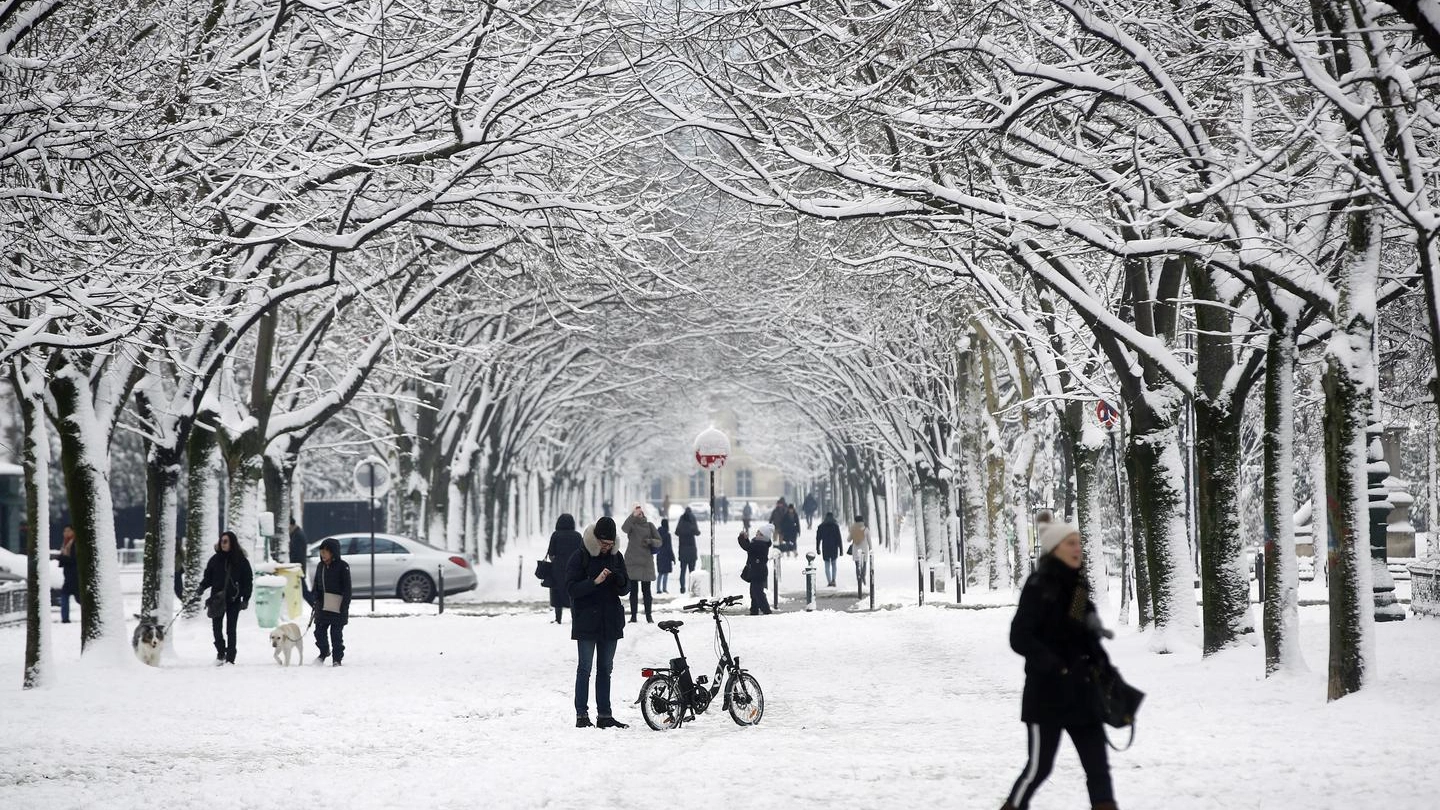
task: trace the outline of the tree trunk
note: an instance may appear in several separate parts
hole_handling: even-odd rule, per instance
[[[1099,438],[1098,431],[1087,432],[1082,430],[1075,435],[1070,448],[1074,463],[1077,523],[1082,539],[1083,569],[1098,609],[1104,609],[1098,597],[1107,592],[1108,579],[1103,547],[1105,524],[1100,506],[1100,497],[1105,480],[1100,445],[1090,446]],[[1057,514],[1054,519],[1059,522],[1063,517]]]
[[[1330,544],[1327,566],[1329,573],[1330,645],[1328,683],[1328,698],[1333,701],[1360,689],[1366,682],[1373,626],[1366,471],[1367,455],[1364,428],[1371,406],[1369,381],[1356,375],[1345,351],[1369,353],[1369,342],[1362,337],[1342,344],[1342,350],[1328,352],[1323,380],[1325,395],[1326,494]],[[1348,337],[1343,333],[1337,333],[1331,344]]]
[[[1180,488],[1181,466],[1174,425],[1146,425],[1133,417],[1134,433],[1128,451],[1132,459],[1132,489],[1135,494],[1135,503],[1144,515],[1145,547],[1154,622],[1157,634],[1151,646],[1159,652],[1173,652],[1172,635],[1189,633],[1197,619],[1193,587],[1194,573],[1187,542],[1183,496]]]
[[[206,425],[210,424],[210,414],[203,414],[191,431],[186,448],[187,500],[186,523],[182,574],[183,592],[187,598],[194,593],[200,581],[208,550],[216,541],[220,527],[220,487],[221,461],[216,434]],[[198,612],[198,604],[186,604],[185,615],[192,616]]]
[[[1228,407],[1228,402],[1215,403],[1204,397],[1195,400],[1196,484],[1198,495],[1198,539],[1201,561],[1201,596],[1203,604],[1203,649],[1206,656],[1229,647],[1254,630],[1249,599],[1249,575],[1244,562],[1244,546],[1240,531],[1240,413]]]
[[[81,608],[81,652],[99,649],[120,656],[126,652],[124,609],[118,581],[113,506],[109,478],[108,430],[100,424],[85,380],[73,365],[64,363],[52,373],[50,386],[56,409],[67,498],[75,531],[79,596]]]
[[[43,392],[37,368],[35,377],[27,379],[18,360],[11,369],[13,387],[20,408],[23,431],[21,456],[24,475],[26,518],[29,530],[26,540],[27,570],[26,595],[26,645],[22,688],[28,689],[47,685],[52,667],[50,614],[49,493],[48,485],[50,445],[42,402]]]
[[[1265,597],[1263,609],[1263,626],[1267,677],[1281,670],[1296,671],[1305,668],[1299,647],[1298,606],[1298,575],[1295,554],[1294,527],[1294,374],[1295,340],[1288,330],[1274,329],[1268,339],[1264,407],[1264,551]]]
[[[1138,625],[1141,630],[1147,629],[1154,622],[1153,609],[1154,601],[1150,583],[1148,549],[1148,510],[1141,509],[1140,498],[1139,475],[1134,459],[1128,451],[1128,443],[1124,461],[1129,485],[1127,492],[1130,510],[1130,535],[1131,553],[1130,562],[1134,580]]]
[[[144,555],[141,600],[141,616],[158,619],[163,626],[173,614],[172,601],[167,595],[173,592],[178,503],[178,491],[181,469],[180,451],[176,448],[152,445],[146,460],[146,501]]]

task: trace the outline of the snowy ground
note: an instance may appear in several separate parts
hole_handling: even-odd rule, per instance
[[[527,575],[516,591],[517,558],[488,570],[481,591],[451,602],[446,613],[381,600],[377,617],[357,616],[347,631],[347,666],[281,669],[272,662],[265,632],[245,613],[238,665],[215,669],[205,619],[181,622],[164,667],[78,658],[78,625],[56,625],[56,684],[40,690],[21,691],[22,628],[0,630],[0,808],[251,808],[257,806],[500,808],[579,807],[998,807],[1023,761],[1023,730],[1017,719],[1022,661],[1007,649],[1008,609],[954,610],[952,596],[915,608],[913,563],[900,553],[880,560],[880,601],[909,604],[875,612],[845,612],[851,600],[829,596],[822,611],[730,620],[731,644],[764,686],[768,707],[761,726],[741,729],[723,715],[707,715],[676,733],[646,730],[634,705],[641,666],[670,658],[670,636],[644,624],[632,625],[616,656],[615,703],[626,732],[572,728],[573,644],[536,601],[544,595]],[[1326,607],[1302,608],[1302,639],[1310,672],[1266,681],[1260,648],[1243,648],[1201,662],[1198,652],[1161,656],[1146,652],[1146,639],[1123,627],[1110,652],[1129,679],[1149,693],[1134,749],[1112,756],[1118,800],[1125,808],[1432,808],[1440,780],[1433,758],[1440,701],[1440,623],[1415,619],[1377,626],[1379,675],[1371,689],[1332,704],[1325,702]],[[1038,810],[1085,807],[1084,781],[1072,750],[1064,748],[1055,774],[1032,806]],[[712,666],[711,627],[686,615],[682,637],[696,666]],[[1009,594],[968,594],[967,603],[1005,602]],[[740,560],[732,540],[722,545],[727,571]],[[678,600],[665,599],[660,613],[673,619]],[[138,578],[127,572],[127,592],[138,589]],[[842,563],[841,583],[854,581]]]

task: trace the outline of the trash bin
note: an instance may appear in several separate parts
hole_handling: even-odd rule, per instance
[[[273,628],[278,626],[282,595],[286,583],[284,577],[272,575],[256,576],[253,583],[252,600],[259,625],[263,628]]]
[[[283,593],[283,614],[288,618],[293,620],[301,615],[304,608],[302,585],[304,573],[299,563],[277,565],[275,573],[284,578],[285,582]]]

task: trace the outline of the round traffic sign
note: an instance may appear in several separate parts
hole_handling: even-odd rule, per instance
[[[386,463],[377,457],[371,456],[357,463],[354,469],[354,480],[356,489],[359,494],[366,497],[373,495],[377,497],[387,494],[390,484],[390,472]]]
[[[700,433],[695,440],[694,447],[695,458],[700,467],[708,470],[722,468],[728,456],[731,448],[729,439],[724,433],[714,427],[710,427]]]
[[[1120,412],[1103,400],[1097,402],[1095,411],[1098,419],[1102,426],[1108,429],[1114,427],[1118,424],[1120,417]]]

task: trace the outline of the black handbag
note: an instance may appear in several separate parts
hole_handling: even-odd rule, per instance
[[[1103,720],[1107,725],[1117,728],[1130,727],[1130,739],[1125,748],[1127,749],[1133,744],[1135,729],[1135,718],[1146,694],[1127,683],[1114,666],[1107,663],[1101,667],[1097,667],[1093,673]],[[1116,750],[1125,750],[1110,744],[1107,736],[1107,744]]]
[[[748,560],[740,571],[739,575],[742,580],[747,583],[752,582],[752,578],[753,576],[750,562]]]
[[[553,572],[553,565],[552,561],[545,559],[537,560],[534,575],[541,580],[542,585],[548,586]]]
[[[224,616],[225,610],[225,596],[221,593],[213,592],[205,601],[206,613],[208,617],[214,619]]]

